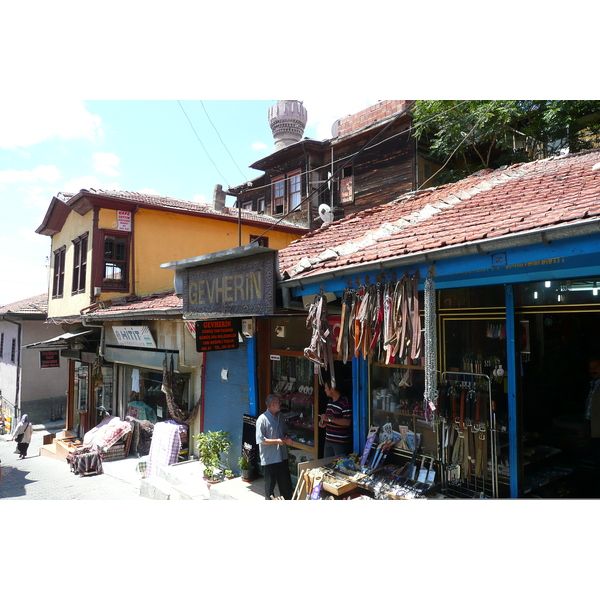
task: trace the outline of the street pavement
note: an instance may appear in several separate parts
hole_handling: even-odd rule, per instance
[[[15,452],[16,442],[10,441],[10,434],[0,435],[0,457],[2,472],[2,478],[0,482],[0,500],[148,500],[140,495],[140,479],[136,469],[137,460],[133,457],[123,460],[103,463],[104,473],[82,477],[71,472],[68,463],[55,459],[39,455],[39,450],[43,442],[43,438],[48,432],[46,426],[35,426],[27,457],[21,460]]]

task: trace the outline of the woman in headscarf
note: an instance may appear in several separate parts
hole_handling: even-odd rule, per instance
[[[21,418],[13,435],[13,441],[17,441],[17,447],[15,451],[21,459],[26,458],[28,447],[30,443],[32,434],[32,424],[28,419],[28,415],[24,414]]]

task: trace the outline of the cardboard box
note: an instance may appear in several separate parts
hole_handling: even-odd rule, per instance
[[[344,494],[357,488],[357,484],[351,481],[344,482],[336,480],[330,479],[325,478],[323,482],[323,489],[328,492],[336,496],[340,496]]]

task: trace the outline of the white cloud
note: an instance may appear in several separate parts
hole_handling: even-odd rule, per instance
[[[41,181],[53,183],[60,178],[60,173],[57,167],[53,165],[41,165],[30,171],[26,170],[16,171],[18,170],[12,170],[0,171],[0,183],[7,183],[32,182]]]
[[[154,195],[160,196],[164,195],[157,192],[157,191],[151,188],[143,188],[136,191],[141,194]]]
[[[207,203],[205,195],[201,194],[195,194],[193,198],[193,202],[198,203]]]
[[[336,120],[358,112],[372,105],[376,104],[379,100],[372,100],[368,101],[355,99],[341,100],[338,98],[333,97],[331,98],[323,98],[316,100],[304,100],[303,103],[307,111],[307,131],[305,135],[318,140],[328,139],[332,137],[332,125]]]
[[[102,121],[100,117],[88,112],[82,100],[73,99],[61,94],[55,100],[50,94],[46,94],[42,100],[31,98],[22,99],[10,97],[0,97],[0,148],[11,149],[29,146],[54,138],[71,139],[81,138],[93,140],[103,135]]]
[[[267,146],[265,143],[261,142],[254,142],[252,145],[252,149],[255,150],[263,150],[267,148]]]
[[[60,191],[65,192],[77,193],[82,189],[118,190],[122,190],[121,189],[118,183],[109,183],[101,182],[98,178],[93,175],[89,175],[71,180],[62,185]]]
[[[47,187],[37,186],[29,186],[19,190],[19,195],[22,200],[23,205],[30,206],[46,210],[49,204],[52,194]]]
[[[111,176],[116,176],[120,175],[116,168],[120,163],[120,158],[113,153],[98,152],[93,154],[94,169],[100,173]]]

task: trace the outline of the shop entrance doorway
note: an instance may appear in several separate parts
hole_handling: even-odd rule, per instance
[[[592,486],[593,474],[589,440],[582,437],[585,407],[590,381],[588,362],[591,356],[600,352],[600,313],[582,310],[575,312],[558,311],[519,315],[517,321],[520,337],[517,347],[517,364],[520,370],[518,398],[522,416],[521,440],[523,495],[531,497],[554,498],[582,498],[595,497],[596,493]]]

